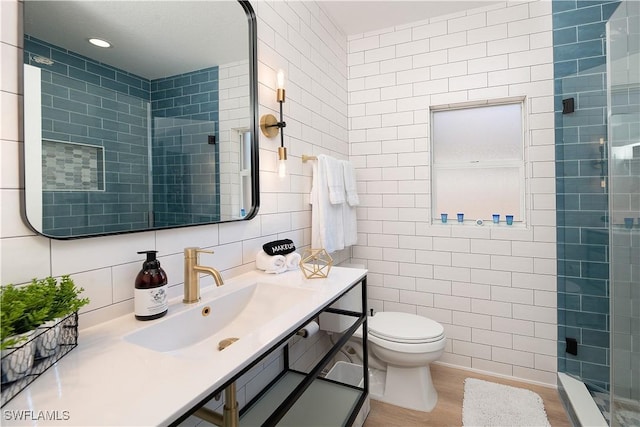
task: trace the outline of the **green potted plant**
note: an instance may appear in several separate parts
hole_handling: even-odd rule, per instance
[[[74,283],[69,275],[65,275],[60,278],[60,283],[53,277],[48,277],[42,280],[34,280],[31,284],[36,284],[42,291],[42,304],[48,308],[44,323],[38,327],[44,330],[36,337],[36,358],[40,358],[49,357],[55,355],[58,349],[58,340],[60,335],[63,319],[90,302],[88,298],[79,298],[79,294],[85,290],[82,288],[76,288]]]
[[[73,280],[67,275],[61,277],[60,284],[55,278],[49,277],[39,280],[33,279],[31,283],[25,286],[8,285],[0,288],[0,349],[2,353],[2,383],[14,381],[26,375],[33,364],[34,357],[48,357],[57,353],[59,336],[63,319],[90,302],[88,298],[80,298],[79,294],[85,289],[75,287]]]
[[[35,285],[31,284],[23,287],[16,287],[12,285],[8,285],[0,289],[0,325],[1,375],[2,383],[15,381],[27,375],[33,364],[35,352],[35,343],[33,339],[34,330],[43,323],[48,313],[49,307],[42,305],[43,289]]]

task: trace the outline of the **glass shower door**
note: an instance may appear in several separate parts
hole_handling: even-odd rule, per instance
[[[611,426],[625,426],[640,425],[640,12],[640,3],[636,1],[623,1],[607,23],[608,111],[610,218],[611,365]]]

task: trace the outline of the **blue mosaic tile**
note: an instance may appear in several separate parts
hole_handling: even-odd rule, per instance
[[[559,45],[571,43],[574,43],[578,41],[577,36],[577,27],[568,27],[570,28],[565,28],[553,31],[553,41],[554,45]]]
[[[591,157],[584,157],[587,158],[592,158],[597,160],[600,156],[599,145],[599,138],[606,138],[607,132],[606,124],[601,125],[591,125],[581,126],[579,130],[579,142],[588,149],[591,154]]]
[[[135,88],[142,89],[142,78],[132,75],[128,73],[120,72],[116,72],[116,81],[127,85]]]
[[[559,310],[559,311],[564,311],[564,318],[566,326],[571,326],[583,328],[596,329],[605,329],[607,325],[607,320],[605,315],[578,311],[564,310]]]
[[[110,79],[105,78],[101,78],[101,84],[103,87],[111,89],[118,92],[128,93],[128,89],[129,89],[127,85]]]
[[[606,56],[596,56],[598,57],[584,58],[578,60],[578,74],[582,74],[604,72],[606,71]]]
[[[556,144],[575,143],[579,142],[579,127],[570,127],[568,128],[557,128],[555,131],[555,138]],[[556,120],[556,123],[562,123],[561,117],[561,113],[558,113],[557,116],[560,120]],[[564,97],[560,96],[555,98],[559,99],[560,105],[563,98]],[[562,107],[558,107],[561,109]]]
[[[101,117],[108,120],[117,120],[117,112],[112,109],[108,108],[103,108],[92,106],[87,106],[87,114],[94,116]],[[103,99],[103,106],[108,104]]]
[[[599,297],[583,295],[581,298],[582,304],[582,310],[586,312],[605,314],[609,313],[609,298],[605,297]]]
[[[182,114],[191,116],[200,112],[200,106],[197,104],[187,104],[183,109]]]
[[[88,83],[96,85],[100,85],[101,81],[101,76],[91,73],[85,71],[74,67],[69,67],[68,76],[82,81]]]
[[[85,82],[75,79],[70,78],[65,75],[53,74],[52,72],[51,78],[51,82],[54,84],[66,87],[70,89],[75,89],[81,91],[87,91],[87,85]]]
[[[50,46],[43,43],[36,39],[25,36],[24,43],[24,48],[25,54],[39,55],[50,59],[52,55],[52,51]]]
[[[53,96],[58,98],[69,99],[70,93],[70,89],[66,87],[54,84],[48,83],[42,83],[41,88],[41,92],[44,94]]]
[[[563,259],[570,260],[574,260],[598,262],[606,262],[606,246],[599,245],[571,244],[563,244]]]
[[[583,194],[593,193],[598,194],[602,194],[602,189],[601,185],[600,176],[594,176],[590,177],[568,177],[562,178],[563,184],[564,193]],[[564,225],[570,225],[569,223]],[[594,222],[589,222],[592,224]]]
[[[554,12],[552,16],[554,29],[558,29],[582,25],[588,23],[601,21],[602,14],[600,5],[594,5],[596,6],[578,8],[571,10]],[[559,2],[553,1],[554,5]]]
[[[129,87],[129,92],[128,90],[129,95],[140,98],[145,99],[149,99],[150,95],[149,91],[147,90],[131,87]]]
[[[100,86],[92,85],[88,85],[87,88],[86,93],[95,95],[100,97],[103,101],[115,100],[117,96],[115,92],[111,90],[104,88]]]
[[[573,10],[577,8],[577,0],[563,0],[561,1],[553,1],[552,4],[552,10],[553,14],[570,10]]]
[[[556,164],[556,176],[574,176],[579,175],[579,161],[557,161]]]
[[[585,328],[581,330],[582,336],[582,343],[586,345],[600,347],[605,348],[609,348],[609,341],[610,337],[609,332],[605,331],[595,330]]]
[[[603,92],[605,89],[605,80],[603,74],[595,74],[591,75],[583,75],[566,77],[562,79],[562,89],[563,93],[581,92],[598,90]],[[576,112],[580,112],[578,108]]]
[[[117,137],[117,133],[107,129],[97,128],[89,128],[89,136],[93,138],[103,139],[108,140],[115,140]]]
[[[573,261],[564,259],[559,257],[558,264],[558,274],[562,276],[569,277],[580,277],[580,261]],[[558,281],[558,292],[562,292],[566,291],[565,285],[565,281]],[[562,252],[565,245],[565,243],[558,245],[558,250]]]
[[[42,107],[42,117],[55,121],[62,122],[70,122],[70,112],[66,110],[46,107]]]
[[[88,61],[86,63],[86,71],[115,81],[116,71],[112,68],[110,68],[100,64]]]
[[[587,159],[596,160],[600,160],[599,143],[594,141],[593,137],[601,134],[594,131],[594,135],[591,135],[590,144],[570,144],[556,145],[555,153],[556,153],[556,161],[575,160],[582,160]],[[601,129],[598,126],[597,129]]]
[[[607,95],[605,90],[600,90],[586,91],[578,93],[577,108],[580,109],[600,107],[606,106],[607,100]]]
[[[569,354],[566,355],[567,359],[574,359],[579,360],[584,363],[585,362],[592,364],[606,365],[607,361],[607,356],[608,350],[604,348],[593,347],[579,344],[578,347],[578,355],[574,356]]]
[[[554,60],[559,62],[564,61],[576,60],[585,57],[600,56],[604,54],[604,45],[602,40],[590,40],[592,41],[579,42],[571,44],[561,45],[554,47]]]
[[[609,241],[608,230],[604,227],[600,229],[592,228],[584,228],[580,229],[580,242],[585,244],[600,245],[607,246]]]
[[[102,98],[98,96],[88,93],[84,91],[71,90],[69,94],[69,99],[85,104],[89,106],[101,106],[102,102]]]
[[[54,132],[66,134],[74,136],[75,135],[87,135],[88,133],[87,126],[68,123],[60,122],[54,122],[53,127]]]
[[[76,124],[92,127],[98,128],[102,127],[102,119],[96,117],[85,115],[78,114],[74,113],[71,113],[70,120],[71,123]]]
[[[560,299],[564,302],[558,308],[574,311],[579,311],[581,308],[580,299],[580,295],[560,293],[558,299],[560,303]],[[559,297],[562,296],[562,298]]]
[[[607,296],[607,284],[605,280],[574,277],[566,277],[558,277],[559,289],[562,287],[566,293],[571,293],[587,295],[603,296]]]
[[[610,369],[608,365],[599,365],[583,362],[582,367],[581,374],[584,379],[600,381],[604,383],[608,383],[609,379],[609,369]]]
[[[587,24],[577,26],[578,36],[578,41],[584,41],[598,39],[605,39],[606,33],[606,28],[605,23],[604,21],[598,22]]]

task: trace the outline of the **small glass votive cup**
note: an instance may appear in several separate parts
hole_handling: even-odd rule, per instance
[[[441,213],[441,222],[443,223],[447,223],[447,215],[448,217],[447,213]]]
[[[634,218],[628,217],[626,218],[624,218],[624,224],[625,228],[630,229],[634,228],[633,227],[634,222]]]
[[[513,223],[513,215],[506,215],[506,224],[508,225],[512,225]]]
[[[498,224],[500,220],[500,215],[498,214],[494,214],[493,213],[492,218],[494,224]]]
[[[457,213],[457,220],[459,223],[463,223],[464,221],[464,213]]]

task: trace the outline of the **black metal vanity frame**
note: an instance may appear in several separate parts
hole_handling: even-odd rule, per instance
[[[351,427],[369,394],[367,328],[367,296],[366,287],[367,275],[347,288],[338,296],[329,302],[321,309],[311,314],[296,325],[293,331],[272,346],[265,352],[250,363],[232,378],[219,387],[190,410],[169,425],[176,426],[186,419],[197,410],[230,385],[275,351],[283,349],[284,368],[274,380],[240,410],[240,425],[242,425],[242,415],[252,408],[288,371],[306,376],[289,394],[280,405],[276,407],[272,413],[261,426],[275,426],[282,419],[314,381],[325,381],[340,384],[341,386],[361,391],[361,394],[352,410],[350,415],[343,425]],[[357,318],[353,325],[348,329],[315,366],[310,372],[306,373],[291,369],[289,365],[289,347],[287,342],[302,328],[319,316],[323,312],[344,315]],[[363,388],[357,387],[324,378],[318,378],[318,376],[330,361],[340,350],[352,336],[362,324],[363,366]],[[361,283],[361,302],[362,312],[357,312],[330,308],[331,305],[340,299]],[[319,406],[323,402],[317,402]]]

